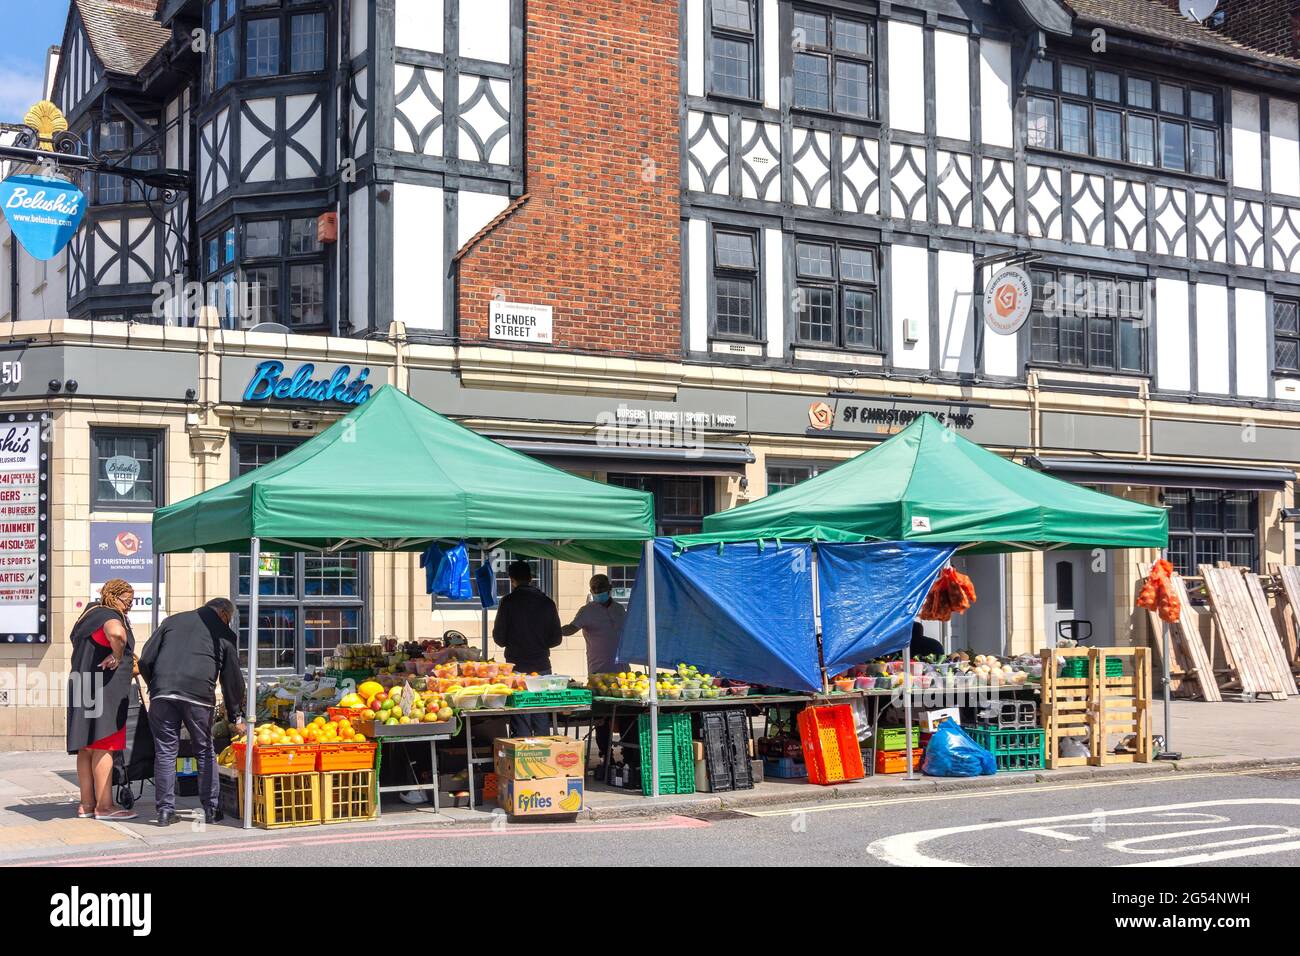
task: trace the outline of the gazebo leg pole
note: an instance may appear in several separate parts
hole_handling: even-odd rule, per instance
[[[481,611],[481,632],[482,660],[486,661],[489,657],[488,618],[488,608],[483,602],[484,595],[480,595]],[[481,546],[479,549],[479,564],[482,565],[486,559],[485,551]]]
[[[243,786],[244,804],[242,825],[245,830],[253,827],[253,749],[255,741],[256,711],[258,629],[260,577],[259,573],[260,537],[253,537],[250,541],[248,646],[248,684],[246,701],[244,709],[245,731],[245,760]]]
[[[645,541],[643,562],[645,571],[647,614],[647,655],[649,671],[650,698],[649,703],[650,731],[651,797],[659,797],[659,772],[658,727],[659,705],[657,689],[657,660],[656,605],[654,581],[654,539]],[[645,761],[645,753],[640,758]]]
[[[154,553],[153,560],[153,571],[151,609],[151,623],[150,636],[156,633],[160,623],[159,619],[160,615],[159,609],[160,593],[161,567],[165,556]]]
[[[912,660],[911,656],[912,650],[910,639],[906,649],[904,664],[904,680],[903,684],[904,696],[904,711],[905,721],[904,734],[906,742],[906,779],[911,780],[915,779],[913,767],[912,710]]]

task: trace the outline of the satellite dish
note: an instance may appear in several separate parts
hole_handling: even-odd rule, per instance
[[[253,332],[279,334],[290,334],[291,330],[282,324],[270,322],[264,322],[251,327],[248,331]]]
[[[1198,23],[1203,22],[1213,14],[1219,5],[1219,0],[1179,0],[1179,9],[1184,17]]]

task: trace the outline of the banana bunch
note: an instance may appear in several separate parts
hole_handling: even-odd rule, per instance
[[[227,746],[221,753],[216,760],[220,766],[229,767],[235,766],[236,758],[233,746]]]
[[[581,810],[582,800],[582,793],[578,790],[571,790],[569,793],[558,805],[561,809],[571,812],[575,812]]]

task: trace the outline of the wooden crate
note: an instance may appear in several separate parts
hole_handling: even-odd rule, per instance
[[[1153,758],[1150,731],[1151,677],[1149,648],[1057,648],[1040,652],[1043,663],[1043,725],[1045,732],[1046,766],[1050,769],[1073,766],[1149,761]],[[1057,677],[1057,660],[1071,657],[1087,658],[1087,676],[1082,678]],[[1088,756],[1059,757],[1059,746],[1061,738],[1087,736]],[[1119,658],[1125,661],[1123,677],[1105,677],[1103,658]],[[1134,739],[1134,753],[1114,754],[1115,740],[1130,737]]]

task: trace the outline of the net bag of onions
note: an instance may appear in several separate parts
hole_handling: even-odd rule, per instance
[[[1157,613],[1161,620],[1170,623],[1178,621],[1181,615],[1181,605],[1170,578],[1174,571],[1172,564],[1168,560],[1160,559],[1155,562],[1137,597],[1137,606]]]
[[[971,579],[949,566],[942,570],[929,591],[919,616],[923,620],[949,621],[954,613],[964,613],[976,602],[976,593]]]

